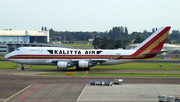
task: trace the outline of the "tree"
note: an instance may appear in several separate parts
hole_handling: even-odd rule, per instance
[[[45,31],[47,31],[47,28],[45,26]]]
[[[119,49],[117,48],[123,48],[124,47],[122,41],[121,40],[117,40],[115,46],[115,48]]]
[[[43,26],[41,30],[43,31]]]
[[[120,29],[120,27],[113,27],[112,30],[109,31],[109,35],[108,36],[112,39],[113,39],[117,40],[121,38]]]
[[[166,38],[165,44],[166,43],[172,44],[171,43],[170,38]]]
[[[109,49],[110,47],[110,39],[109,41],[108,37],[104,37],[103,39],[102,37],[102,40],[100,48],[103,49]]]
[[[153,34],[155,32],[155,28],[153,28],[152,31]]]
[[[139,37],[135,39],[134,44],[143,42],[143,41],[146,39],[142,38]]]
[[[128,35],[128,30],[126,26],[125,29],[125,35]]]
[[[102,42],[102,38],[98,37],[94,39],[92,45],[93,43],[94,48],[97,49],[101,47]]]
[[[93,38],[93,34],[92,34],[88,32],[84,35],[87,35],[85,37],[85,41],[89,41],[88,40]]]
[[[112,39],[108,39],[110,40],[110,48],[108,49],[114,49],[116,44],[116,40]]]
[[[50,32],[54,32],[53,28],[52,28],[48,31]]]
[[[125,39],[123,41],[123,48],[126,48],[124,47],[130,43],[130,41],[126,39]]]

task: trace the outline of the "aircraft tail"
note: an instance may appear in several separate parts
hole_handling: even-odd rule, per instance
[[[134,49],[137,50],[132,56],[136,56],[140,55],[139,57],[141,56],[142,58],[142,55],[146,55],[150,54],[148,55],[154,54],[155,56],[156,52],[160,53],[162,48],[164,44],[168,34],[171,27],[169,26],[165,27],[162,27],[160,28],[150,36],[138,46]]]

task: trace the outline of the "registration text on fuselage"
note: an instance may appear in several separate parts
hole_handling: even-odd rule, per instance
[[[100,51],[88,50],[83,50],[85,51],[81,50],[46,50],[51,54],[94,54],[94,55],[96,54],[100,54],[102,52],[104,51]]]

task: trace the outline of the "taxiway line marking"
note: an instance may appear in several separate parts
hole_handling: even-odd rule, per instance
[[[51,102],[49,101],[40,100],[32,99],[28,99],[22,98],[25,96],[40,86],[41,85],[39,85],[35,87],[20,97],[18,98],[24,100],[34,101],[47,102]]]
[[[25,90],[35,84],[37,83],[35,82],[31,84],[18,92],[14,94],[8,98],[1,102],[6,102],[11,99]]]
[[[84,92],[87,87],[88,84],[86,84],[85,88],[83,90],[77,100],[78,102],[80,98]]]

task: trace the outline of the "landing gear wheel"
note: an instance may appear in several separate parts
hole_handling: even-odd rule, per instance
[[[21,70],[24,70],[24,67],[21,67]]]
[[[21,70],[24,70],[24,67],[22,63],[21,66],[22,64]]]
[[[89,68],[82,68],[76,67],[76,71],[89,71],[91,69]]]
[[[76,71],[81,71],[82,69],[78,67],[76,67]]]
[[[86,71],[89,71],[90,69],[91,68],[86,68]]]

